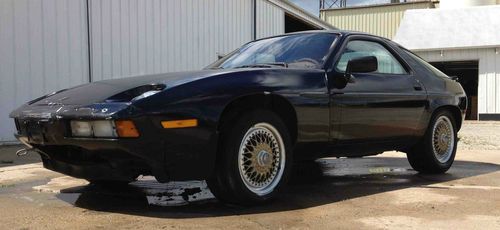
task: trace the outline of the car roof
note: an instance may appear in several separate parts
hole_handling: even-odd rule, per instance
[[[256,41],[269,38],[285,36],[299,34],[312,34],[310,33],[317,34],[321,34],[325,33],[338,34],[342,36],[355,35],[362,35],[367,36],[374,37],[388,41],[390,41],[389,39],[382,37],[363,32],[358,31],[344,30],[309,30],[305,31],[293,32],[274,36],[257,39]]]

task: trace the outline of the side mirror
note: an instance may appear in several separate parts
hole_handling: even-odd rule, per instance
[[[353,75],[351,74],[356,73],[365,73],[374,72],[378,70],[378,61],[376,57],[374,56],[364,56],[366,57],[361,57],[352,59],[348,61],[345,73],[343,76],[340,76],[335,79],[335,83],[336,87],[341,89],[347,87],[345,86],[349,83],[354,83],[355,79]]]
[[[354,73],[366,73],[373,72],[377,71],[378,67],[378,61],[376,57],[374,56],[366,56],[364,57],[356,58],[349,61],[347,65],[346,71],[346,75]]]

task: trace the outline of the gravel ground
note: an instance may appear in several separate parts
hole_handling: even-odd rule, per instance
[[[459,149],[473,150],[500,150],[500,122],[493,122],[465,121],[462,128],[459,133],[459,138],[460,142],[458,146]]]

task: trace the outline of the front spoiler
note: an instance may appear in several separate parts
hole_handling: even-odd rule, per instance
[[[138,176],[128,172],[128,170],[121,169],[116,169],[111,167],[107,164],[102,163],[82,166],[82,165],[71,164],[53,159],[42,158],[43,166],[48,169],[54,171],[68,175],[78,178],[86,179],[90,181],[132,181]]]

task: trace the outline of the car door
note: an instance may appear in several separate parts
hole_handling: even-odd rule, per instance
[[[349,60],[369,56],[375,56],[378,62],[377,71],[368,73],[352,73],[353,81],[349,83],[342,89],[331,85],[330,92],[331,102],[332,136],[335,141],[340,143],[387,142],[411,139],[415,134],[418,123],[424,111],[427,97],[424,86],[414,77],[410,68],[396,52],[381,39],[367,36],[352,36],[352,38],[348,37],[335,61],[329,77],[343,77]],[[334,79],[329,79],[331,83]]]

